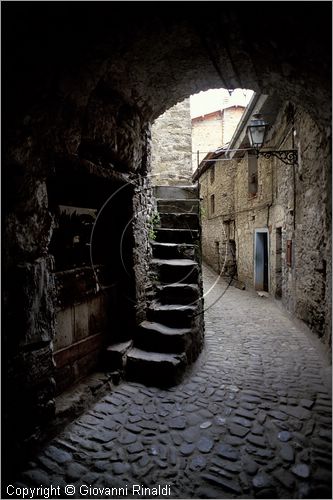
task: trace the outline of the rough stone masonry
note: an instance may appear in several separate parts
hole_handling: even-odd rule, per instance
[[[185,99],[184,101],[177,104],[164,113],[153,123],[152,130],[152,181],[154,185],[166,185],[171,184],[187,185],[192,183],[192,141],[191,126],[190,103],[190,99]]]
[[[127,205],[136,215],[130,228],[132,235],[132,253],[135,264],[129,274],[129,283],[136,292],[129,319],[143,317],[145,308],[147,284],[147,264],[149,200],[145,193],[145,178],[150,168],[150,124],[168,108],[200,90],[221,87],[221,80],[226,88],[249,88],[262,93],[277,93],[285,100],[291,99],[310,113],[320,128],[324,147],[330,140],[330,39],[330,8],[328,3],[304,4],[301,15],[289,6],[288,14],[278,5],[263,5],[259,11],[251,6],[216,2],[208,11],[204,3],[192,6],[190,12],[183,13],[169,5],[142,5],[138,13],[131,9],[122,12],[120,3],[86,3],[78,10],[71,2],[61,5],[6,2],[3,6],[6,51],[5,98],[6,133],[4,139],[4,170],[6,174],[5,203],[4,301],[5,319],[3,350],[5,354],[4,445],[7,455],[3,462],[8,469],[15,468],[24,448],[31,438],[36,439],[53,416],[55,409],[53,342],[55,331],[56,290],[53,272],[53,257],[48,246],[53,234],[55,213],[48,197],[55,175],[64,191],[69,182],[64,165],[66,161],[72,184],[66,195],[81,196],[82,207],[90,208],[91,198],[103,205],[98,186],[115,188],[115,178],[133,184],[133,201]],[[324,187],[328,222],[330,217],[330,181]],[[329,178],[331,163],[325,160],[322,166]],[[331,280],[331,264],[327,261],[327,280]],[[120,244],[108,233],[109,243]]]

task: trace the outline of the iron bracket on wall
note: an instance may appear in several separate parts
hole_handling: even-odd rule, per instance
[[[298,154],[297,150],[293,149],[294,150],[290,150],[268,151],[256,151],[257,157],[258,158],[261,154],[264,158],[269,159],[273,156],[276,157],[284,163],[288,165],[294,165],[298,163]]]

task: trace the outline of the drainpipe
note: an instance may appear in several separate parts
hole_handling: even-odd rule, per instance
[[[293,226],[295,232],[296,224],[296,167],[297,163],[293,163],[293,193]],[[294,115],[293,113],[292,124],[292,149],[295,149],[295,134],[294,119]]]

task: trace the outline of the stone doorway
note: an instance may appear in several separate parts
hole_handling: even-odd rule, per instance
[[[48,191],[55,226],[50,244],[50,253],[54,261],[53,275],[56,287],[56,328],[54,340],[54,349],[56,396],[104,364],[104,352],[107,345],[115,341],[124,341],[132,333],[135,320],[134,305],[135,301],[133,269],[133,246],[131,230],[133,189],[131,185],[119,181],[99,182],[83,182],[67,171],[67,180],[58,172],[49,182]]]
[[[255,232],[255,248],[254,255],[255,253],[254,264],[255,267],[254,272],[254,285],[256,290],[260,291],[264,291],[268,292],[269,288],[269,283],[268,246],[268,229],[257,229]]]

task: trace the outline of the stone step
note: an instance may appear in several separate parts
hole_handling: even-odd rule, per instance
[[[170,243],[152,242],[153,257],[161,259],[172,259],[187,258],[194,259],[196,252],[198,248],[196,245],[190,244],[174,243]]]
[[[126,362],[126,354],[133,345],[133,340],[122,342],[112,344],[107,348],[104,356],[106,365],[110,370],[124,369]]]
[[[137,348],[132,348],[128,353],[127,360],[126,375],[128,380],[133,380],[145,383],[148,385],[166,387],[177,384],[181,379],[187,364],[186,354],[150,352],[145,351]]]
[[[182,243],[198,243],[199,239],[199,230],[180,229],[156,228],[155,233],[156,231],[156,242]]]
[[[176,229],[198,229],[199,225],[199,218],[198,214],[172,213],[160,213],[160,221],[161,227],[165,228]]]
[[[182,283],[192,283],[194,284],[198,282],[199,274],[199,267],[197,262],[191,259],[152,259],[152,267],[153,271],[157,273],[161,284]]]
[[[187,213],[185,214],[193,213],[198,214],[199,212],[200,203],[198,199],[157,199],[157,207],[160,214],[165,213]]]
[[[171,200],[172,199],[199,199],[198,190],[198,185],[192,185],[190,186],[154,186],[154,194],[155,198]]]
[[[148,351],[151,351],[167,353],[179,353],[186,352],[191,342],[191,329],[183,328],[172,328],[156,322],[144,321],[139,326],[135,339],[135,347]]]
[[[200,290],[198,285],[190,284],[171,284],[167,285],[161,285],[157,287],[159,300],[163,304],[170,304],[174,303],[187,305],[194,303],[199,300],[200,296]]]
[[[147,319],[150,321],[160,323],[170,327],[185,328],[191,328],[193,316],[198,312],[199,308],[195,305],[173,304],[163,304],[159,302],[154,302],[156,303],[151,304],[147,311]]]

